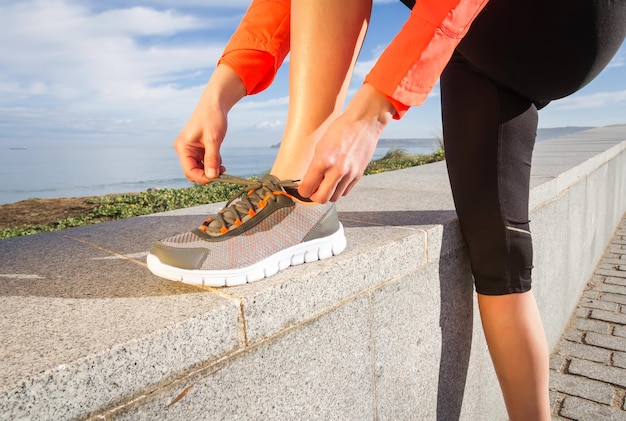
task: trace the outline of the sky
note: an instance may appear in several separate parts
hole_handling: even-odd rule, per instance
[[[171,144],[191,114],[225,45],[237,26],[250,2],[245,0],[154,0],[132,1],[110,0],[0,0],[0,142],[16,146],[23,142],[47,142],[90,139]],[[553,102],[540,113],[540,127],[597,126],[626,123],[626,46],[623,45],[611,63],[599,77],[579,92],[565,99]],[[271,87],[260,94],[244,98],[230,113],[226,146],[269,146],[279,141],[284,127],[288,100],[288,57]],[[408,10],[398,0],[375,1],[369,30],[355,69],[348,97],[355,92],[378,57],[408,17]],[[437,85],[423,106],[412,108],[401,121],[393,121],[384,131],[382,138],[433,138],[441,135],[439,89]]]

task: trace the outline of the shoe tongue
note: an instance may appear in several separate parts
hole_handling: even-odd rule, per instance
[[[278,190],[281,189],[280,184],[280,180],[274,176],[270,174],[265,174],[261,179],[261,183],[271,185],[274,190]]]
[[[279,185],[280,181],[274,176],[269,174],[261,177],[261,186],[246,196],[256,209],[259,201],[265,197],[268,192],[272,192],[280,190],[285,190]],[[249,208],[247,202],[239,198],[236,202],[225,208],[220,211],[226,223],[230,226],[234,225],[236,219],[240,216],[232,208],[235,206],[240,215],[244,215],[241,218],[242,222],[248,219],[247,215]],[[216,219],[215,219],[209,223],[208,228],[217,233],[221,227],[221,223]]]

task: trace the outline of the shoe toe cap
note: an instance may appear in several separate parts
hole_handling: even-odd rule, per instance
[[[196,270],[200,268],[208,255],[208,250],[201,248],[176,248],[159,243],[157,243],[152,248],[150,253],[157,257],[162,264],[182,269],[191,270]]]

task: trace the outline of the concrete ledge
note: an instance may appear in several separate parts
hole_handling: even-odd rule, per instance
[[[220,205],[212,205],[0,242],[0,419],[267,419],[507,419],[481,331],[469,268],[453,205],[444,162],[364,178],[351,195],[339,203],[340,218],[346,228],[349,245],[345,253],[332,259],[292,268],[259,283],[226,289],[201,289],[157,279],[145,269],[145,254],[155,240],[190,229]],[[626,125],[596,129],[537,144],[533,164],[531,215],[535,247],[535,289],[551,346],[558,340],[580,295],[626,209]]]

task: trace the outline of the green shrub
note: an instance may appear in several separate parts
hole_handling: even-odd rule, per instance
[[[85,215],[66,218],[49,225],[27,225],[19,227],[0,229],[0,239],[4,239],[86,225],[100,222],[150,214],[228,200],[232,196],[240,190],[243,186],[226,183],[213,183],[205,185],[196,185],[192,187],[177,189],[166,188],[138,193],[104,196],[86,199],[86,203],[99,205],[91,212]],[[440,148],[436,153],[428,155],[411,155],[400,149],[392,149],[382,158],[371,162],[364,171],[365,175],[380,173],[443,160],[445,155],[441,143]]]

